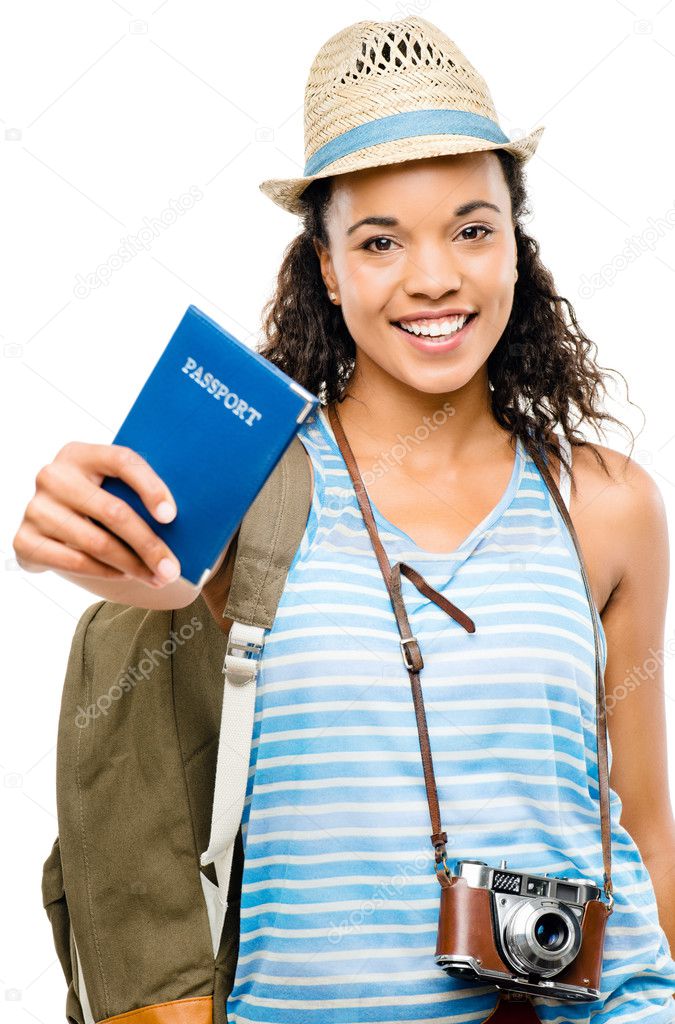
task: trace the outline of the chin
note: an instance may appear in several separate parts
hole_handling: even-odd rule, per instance
[[[402,372],[395,372],[391,374],[406,385],[423,394],[436,395],[441,395],[456,391],[468,384],[477,370],[467,371],[466,367],[441,370],[440,368],[430,366],[423,369],[418,367],[408,368]]]

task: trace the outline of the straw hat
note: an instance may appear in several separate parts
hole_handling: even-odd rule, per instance
[[[298,197],[313,179],[427,157],[505,148],[523,163],[533,155],[544,128],[543,124],[521,138],[510,140],[499,126],[493,101],[483,78],[452,41],[433,24],[417,15],[390,21],[358,21],[327,39],[314,58],[306,84],[304,110],[305,160],[304,177],[264,180],[258,187],[278,205],[292,213],[301,213]]]

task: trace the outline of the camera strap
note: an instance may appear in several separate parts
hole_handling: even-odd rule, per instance
[[[354,487],[361,512],[390,597],[400,635],[400,644],[404,663],[409,673],[432,829],[431,840],[434,849],[437,877],[450,875],[447,865],[447,835],[442,826],[422,691],[419,674],[424,664],[418,641],[412,634],[401,592],[401,573],[408,578],[422,594],[433,602],[469,633],[475,632],[475,624],[470,617],[427,583],[421,574],[402,561],[391,565],[380,540],[370,502],[352,451],[342,427],[335,402],[328,404],[327,414]],[[565,504],[556,484],[541,455],[526,439],[525,447],[533,459],[560,512],[573,540],[590,609],[594,636],[596,691],[596,729],[601,829],[604,873],[603,886],[611,908],[613,904],[611,873],[611,852],[607,734],[604,680],[601,665],[601,651],[596,609],[578,538]]]

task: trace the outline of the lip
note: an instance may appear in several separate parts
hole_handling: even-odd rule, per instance
[[[441,319],[456,315],[469,315],[477,311],[473,310],[456,308],[449,308],[438,310],[424,310],[405,316],[399,317],[391,321],[392,323],[405,322],[426,319]]]
[[[405,330],[394,323],[392,327],[407,339],[410,345],[420,351],[427,353],[435,353],[442,354],[454,350],[463,343],[470,333],[478,315],[477,313],[470,319],[460,331],[452,335],[447,341],[441,342],[419,335],[415,335]]]

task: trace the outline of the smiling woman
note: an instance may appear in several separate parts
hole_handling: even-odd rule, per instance
[[[662,501],[653,479],[622,452],[588,442],[581,429],[611,423],[632,432],[603,408],[607,374],[524,225],[530,211],[523,164],[534,154],[543,127],[516,141],[502,134],[485,81],[451,40],[421,17],[392,22],[360,22],[331,37],[314,60],[305,92],[306,160],[304,177],[264,181],[260,188],[280,206],[300,216],[303,228],[284,253],[275,292],[265,309],[263,355],[322,398],[325,407],[298,432],[313,470],[313,508],[265,649],[247,794],[240,957],[227,1012],[234,1021],[342,1020],[357,1024],[429,1019],[445,1024],[508,1018],[485,974],[496,944],[529,1002],[512,1008],[513,1020],[673,1023],[675,986],[675,825],[668,785],[662,672],[657,669],[639,689],[611,703],[609,808],[604,807],[605,754],[599,745],[605,716],[593,685],[599,670],[607,693],[621,693],[626,674],[662,646],[668,545]],[[432,834],[437,860],[468,861],[594,884],[612,901],[605,936],[595,935],[601,975],[595,1000],[572,1004],[560,968],[524,977],[495,918],[454,923],[464,975],[440,976],[431,961],[439,909],[434,876],[422,868],[429,780],[422,773],[411,695],[387,656],[399,639],[386,584],[387,564],[409,567],[455,607],[470,611],[471,636],[450,629],[429,594],[401,580],[410,636],[422,648],[430,743],[444,831]],[[543,454],[565,494],[569,525],[551,500],[535,453]],[[377,898],[389,873],[399,876],[412,872],[385,900]],[[467,936],[482,935],[488,947],[470,959]],[[612,870],[609,874],[602,822],[611,826]],[[536,928],[514,940],[520,950],[541,935]]]
[[[136,1018],[141,1024],[372,1024],[538,1024],[675,1024],[675,823],[667,779],[663,662],[668,542],[663,503],[652,477],[623,453],[586,440],[584,431],[620,422],[603,408],[606,372],[525,227],[530,213],[523,165],[535,154],[543,127],[512,140],[501,129],[486,82],[452,40],[420,16],[395,21],[360,21],[331,36],[314,58],[305,93],[305,165],[302,177],[262,182],[262,191],[303,223],[283,256],[275,290],[264,310],[262,355],[322,400],[298,428],[292,463],[242,544],[232,544],[202,591],[210,614],[229,637],[226,654],[186,655],[186,676],[209,680],[212,656],[225,671],[219,746],[177,718],[178,671],[164,688],[180,792],[213,803],[212,844],[196,859],[203,823],[193,814],[177,847],[170,785],[157,804],[168,822],[164,851],[185,879],[200,880],[205,900],[201,922],[184,929],[188,970],[163,962],[147,929],[157,981],[146,981],[151,1005],[128,1006],[130,970],[153,899],[136,900],[132,920],[113,920],[129,943],[113,943],[120,972],[103,980],[98,941],[84,942],[74,924],[69,1018],[81,1024]],[[115,509],[117,547],[103,549],[84,521],[105,472],[131,472],[149,510],[172,498],[147,465],[113,466],[107,446],[74,445],[43,470],[17,547],[59,568],[109,600],[136,644],[173,624],[173,613],[203,596],[134,579],[121,540],[139,531],[124,509]],[[95,925],[106,893],[117,892],[108,875],[64,906],[71,870],[62,835],[49,865],[48,905],[61,951],[68,950],[67,910]],[[205,395],[255,427],[256,410],[192,358],[181,369]],[[124,765],[156,754],[155,715],[142,713],[139,729],[125,709]],[[73,656],[83,687],[126,645],[90,640]],[[144,522],[134,547],[156,573],[170,557]],[[169,885],[165,937],[184,919],[189,890]],[[119,793],[137,806],[143,772],[132,771]],[[206,712],[196,688],[180,704],[197,722]],[[233,662],[249,679],[250,702],[229,676]],[[142,848],[126,828],[132,881]],[[125,834],[101,800],[113,846]],[[244,862],[225,841],[239,827]],[[242,620],[231,620],[232,585]],[[149,610],[139,621],[125,604]]]
[[[267,314],[265,355],[338,410],[358,465],[371,479],[367,492],[391,562],[404,559],[483,624],[487,647],[471,640],[471,662],[462,663],[462,647],[454,647],[452,676],[443,676],[443,654],[427,665],[427,684],[461,726],[461,735],[481,733],[489,772],[483,776],[456,733],[447,751],[442,740],[444,716],[436,720],[435,752],[455,760],[445,786],[459,785],[467,824],[452,839],[454,855],[493,861],[498,850],[522,868],[571,877],[600,877],[597,810],[598,762],[586,760],[593,731],[592,663],[566,681],[568,658],[583,664],[589,657],[587,625],[577,622],[580,578],[568,533],[550,513],[531,451],[540,446],[574,488],[569,506],[578,526],[596,609],[605,612],[605,687],[620,687],[628,664],[641,662],[662,625],[664,597],[655,563],[649,596],[637,583],[643,566],[665,551],[658,497],[646,473],[613,450],[582,441],[572,423],[614,420],[598,403],[604,375],[590,355],[591,344],[539,258],[539,244],[523,230],[526,196],[522,166],[510,153],[499,150],[434,156],[364,169],[313,181],[302,194],[304,230],[289,246]],[[595,1024],[616,1019],[674,1019],[675,962],[668,955],[675,887],[664,881],[664,867],[675,851],[665,764],[664,710],[656,679],[631,706],[615,702],[609,724],[614,750],[611,793],[616,905],[607,927],[603,1011],[594,1010]],[[372,619],[373,637],[382,631],[380,599],[370,592],[372,552],[353,497],[345,493],[346,467],[324,413],[300,434],[312,463],[315,485],[314,509],[299,559],[289,573],[288,594],[310,581],[315,589],[331,566],[330,593],[347,588],[349,606],[322,604],[322,590],[313,589],[311,607],[290,605],[266,642],[284,644],[284,670],[268,666],[263,692],[275,693],[304,648],[299,636],[308,628],[334,628],[346,635]],[[273,801],[264,796],[267,700],[261,700],[258,773],[252,777],[249,826],[255,836]],[[441,626],[430,605],[407,592],[412,632],[435,639]],[[454,1014],[488,1006],[477,994],[473,1002],[445,979],[444,1024],[454,1024]],[[275,943],[242,936],[243,949],[261,982]],[[408,790],[393,739],[388,761],[404,827]],[[480,809],[481,782],[504,798],[477,833],[468,823]],[[328,911],[341,902],[328,877],[314,869],[314,898]],[[278,932],[289,938],[317,925],[309,916],[288,918],[279,909]],[[322,784],[347,791],[352,782],[334,761],[322,771]],[[298,766],[293,774],[308,807],[318,777]],[[336,848],[362,872],[366,852],[354,838]],[[301,683],[292,703],[321,702],[323,690]],[[642,970],[658,980],[653,999],[636,995]],[[639,522],[651,522],[651,555],[634,538]],[[658,813],[645,817],[644,789],[661,793]],[[528,712],[513,717],[506,710],[515,685]],[[304,858],[303,843],[289,838],[282,856]],[[406,453],[378,474],[373,471],[398,445]],[[252,848],[243,893],[253,884],[258,854]],[[352,670],[362,679],[377,669],[363,656]],[[378,792],[369,773],[354,801]],[[569,784],[593,796],[587,806],[576,805]],[[248,999],[235,983],[231,1004],[235,1013]],[[383,714],[368,718],[395,732],[398,721]],[[556,766],[551,776],[533,767],[540,755]],[[246,912],[255,915],[263,908],[251,889]],[[584,768],[569,775],[567,758],[579,755]],[[329,736],[333,718],[327,707],[318,717]],[[353,838],[358,832],[357,817],[340,820]],[[548,1019],[543,997],[531,996],[542,1020]],[[291,900],[271,885],[265,901]],[[445,407],[436,430],[418,431]],[[663,757],[646,762],[658,736]],[[298,807],[284,784],[278,801]],[[562,468],[554,427],[563,427]],[[509,760],[508,749],[523,746],[523,759]],[[501,720],[506,750],[492,735]],[[521,835],[507,838],[513,820],[521,822]],[[360,931],[359,956],[373,942]],[[644,959],[646,926],[654,959]],[[409,973],[414,962],[402,956],[398,969]],[[632,725],[643,722],[644,750]],[[412,852],[404,844],[397,852],[403,862]],[[412,922],[401,915],[397,924],[406,932]],[[357,748],[365,758],[376,740]],[[658,912],[662,926],[645,924]],[[358,999],[370,990],[364,976]],[[579,708],[570,718],[568,698]],[[577,452],[571,476],[571,444]]]

